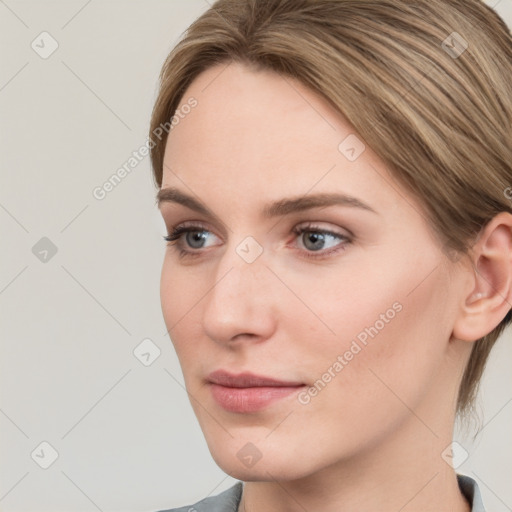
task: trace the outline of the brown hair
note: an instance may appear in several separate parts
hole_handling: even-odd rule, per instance
[[[172,119],[187,87],[205,69],[219,63],[240,62],[257,69],[266,69],[295,78],[326,99],[337,109],[388,167],[397,181],[414,195],[424,207],[424,213],[447,253],[465,255],[483,226],[500,211],[512,211],[507,189],[512,183],[512,37],[509,29],[496,12],[478,0],[283,0],[219,0],[193,23],[167,58],[161,71],[159,94],[154,107],[149,136]],[[489,352],[511,318],[510,310],[497,327],[475,343],[461,381],[457,403],[457,413],[465,413],[472,407]],[[156,186],[162,186],[163,160],[167,136],[167,132],[151,147],[151,158]]]

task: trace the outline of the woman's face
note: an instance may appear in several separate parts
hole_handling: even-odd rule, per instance
[[[215,461],[224,471],[241,480],[295,479],[393,443],[398,431],[407,432],[403,444],[410,438],[439,439],[446,435],[463,361],[456,357],[468,345],[450,339],[461,282],[431,233],[418,204],[404,192],[375,155],[327,102],[294,80],[268,72],[256,72],[234,63],[209,68],[193,81],[182,100],[181,116],[171,131],[166,146],[162,190],[172,187],[202,205],[198,209],[174,195],[161,202],[160,208],[169,233],[178,226],[190,229],[166,249],[161,278],[161,299],[164,318],[180,362],[191,403]],[[220,369],[235,375],[247,372],[285,382],[289,385],[238,390],[211,384],[209,374]],[[331,193],[340,196],[326,203],[322,203]]]

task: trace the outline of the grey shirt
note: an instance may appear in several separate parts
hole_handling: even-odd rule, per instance
[[[243,482],[239,481],[234,485],[223,492],[216,496],[206,498],[192,505],[159,511],[160,512],[238,512],[238,507],[241,499],[243,487]],[[469,476],[457,474],[457,478],[460,489],[472,507],[470,512],[485,512],[479,488],[477,482]]]

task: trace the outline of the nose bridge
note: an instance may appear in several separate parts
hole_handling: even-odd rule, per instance
[[[216,267],[214,281],[210,290],[205,299],[205,304],[203,314],[203,326],[208,335],[213,339],[219,341],[228,341],[238,334],[252,334],[265,337],[269,335],[273,322],[273,306],[269,299],[268,290],[265,286],[270,273],[266,267],[263,247],[252,237],[246,237],[240,242],[227,248]]]
[[[237,243],[230,243],[222,256],[216,272],[214,290],[218,288],[217,292],[222,295],[235,293],[239,295],[242,292],[247,292],[255,296],[260,288],[262,283],[265,278],[265,274],[269,272],[265,264],[265,258],[263,246],[252,236],[247,236]]]

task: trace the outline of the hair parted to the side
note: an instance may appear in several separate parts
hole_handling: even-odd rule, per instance
[[[466,255],[483,226],[500,211],[512,212],[512,204],[506,191],[512,184],[512,36],[507,26],[495,11],[480,0],[289,0],[219,0],[190,26],[182,39],[168,56],[161,71],[159,92],[152,115],[150,138],[156,129],[171,120],[188,85],[205,69],[219,63],[241,62],[256,69],[267,69],[298,80],[329,101],[357,131],[367,145],[382,159],[398,182],[419,200],[425,215],[446,251],[459,255]],[[491,332],[476,342],[461,381],[456,411],[463,415],[473,407],[478,385],[491,348],[511,319],[510,310],[503,321]],[[155,184],[162,186],[163,160],[167,136],[166,132],[150,149]],[[449,37],[455,32],[467,42],[467,49],[459,55],[447,51],[454,41]]]

